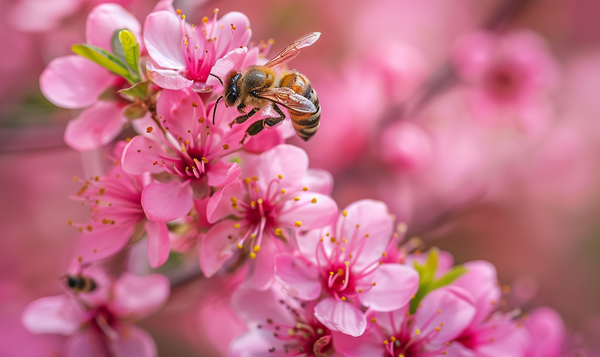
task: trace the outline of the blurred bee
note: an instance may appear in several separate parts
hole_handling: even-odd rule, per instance
[[[230,123],[229,126],[243,123],[259,111],[270,105],[278,116],[265,118],[250,125],[240,143],[243,144],[248,135],[255,136],[265,128],[273,128],[282,122],[286,117],[279,104],[288,109],[293,126],[297,134],[305,141],[314,135],[320,124],[321,109],[317,95],[307,77],[294,70],[284,70],[280,74],[276,74],[272,67],[289,62],[298,55],[301,49],[312,45],[318,40],[321,34],[317,32],[313,32],[298,39],[289,45],[275,57],[262,66],[256,65],[250,66],[242,72],[233,72],[225,79],[223,96],[218,99],[224,98],[226,107],[236,106],[238,111],[243,114]],[[247,113],[247,107],[253,108]]]
[[[92,279],[79,275],[75,275],[67,274],[61,278],[64,284],[73,291],[77,293],[85,293],[94,291],[97,287],[96,283]]]

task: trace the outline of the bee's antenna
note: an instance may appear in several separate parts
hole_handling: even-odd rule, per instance
[[[224,87],[223,80],[222,82],[221,78],[211,73],[208,74],[210,75],[217,78],[222,86]]]
[[[214,107],[213,115],[212,124],[215,125],[215,119],[217,106],[219,102],[223,97],[224,96],[220,96],[217,100]]]

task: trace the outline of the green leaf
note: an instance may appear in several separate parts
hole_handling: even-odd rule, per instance
[[[432,290],[448,285],[452,283],[461,276],[465,274],[468,270],[463,266],[454,267],[439,279],[432,283]]]
[[[143,81],[145,82],[140,82],[136,84],[129,88],[120,90],[117,92],[123,96],[124,96],[131,98],[137,98],[141,100],[142,100],[146,99],[148,91],[149,81]]]
[[[72,51],[77,54],[90,60],[96,63],[112,72],[125,78],[132,83],[136,82],[129,72],[125,64],[122,63],[116,56],[96,46],[88,44],[77,44],[72,46]]]
[[[135,72],[136,76],[138,76],[139,70],[140,48],[139,43],[136,43],[135,46],[127,50],[125,56],[127,63],[134,72]]]
[[[124,53],[127,53],[128,50],[134,47],[137,43],[137,41],[133,33],[125,29],[122,29],[118,34],[119,39]]]
[[[111,40],[111,46],[113,54],[118,58],[121,62],[126,63],[125,54],[125,50],[124,52],[123,47],[120,40],[119,35],[122,30],[116,30],[113,34]]]
[[[133,103],[126,106],[123,111],[123,114],[127,119],[132,120],[137,119],[143,117],[146,113],[147,112],[145,107],[140,103]]]

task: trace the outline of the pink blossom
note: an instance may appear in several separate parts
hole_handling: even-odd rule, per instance
[[[65,134],[65,140],[69,146],[80,151],[92,150],[110,142],[121,132],[123,125],[128,121],[123,114],[124,103],[118,100],[114,101],[100,99],[101,95],[112,87],[120,89],[126,85],[126,81],[97,64],[76,54],[57,58],[50,62],[40,77],[40,87],[42,92],[49,101],[58,106],[71,109],[86,108],[76,119],[69,122]],[[141,26],[135,17],[126,11],[122,6],[115,4],[102,4],[95,7],[88,16],[86,26],[87,43],[101,48],[112,53],[111,43],[114,32],[118,30],[127,29],[133,33],[137,38],[141,38]]]
[[[566,332],[563,320],[559,314],[553,309],[545,307],[541,307],[531,312],[525,322],[525,327],[531,338],[531,343],[525,357],[556,357],[563,356],[566,339]]]
[[[212,223],[218,222],[209,230],[201,244],[200,257],[200,264],[206,276],[212,276],[234,252],[238,248],[249,247],[251,258],[256,258],[256,264],[265,264],[263,271],[254,271],[261,274],[258,285],[265,287],[272,277],[273,263],[271,254],[275,254],[282,239],[287,241],[291,239],[286,229],[299,230],[320,228],[329,224],[337,214],[337,205],[328,195],[332,184],[331,176],[321,171],[308,171],[308,157],[302,149],[288,145],[279,145],[259,155],[244,153],[240,154],[241,177],[215,192],[208,203],[207,212],[208,221]]]
[[[235,49],[247,45],[252,33],[248,19],[244,14],[237,12],[230,12],[217,21],[218,9],[215,9],[212,22],[205,17],[200,26],[190,25],[185,22],[185,14],[180,18],[174,13],[170,11],[160,11],[150,14],[146,19],[144,27],[144,40],[150,56],[162,69],[156,69],[151,62],[147,62],[147,73],[149,78],[162,88],[175,90],[189,88],[199,92],[209,92],[213,89],[206,82],[216,61]]]
[[[140,238],[144,231],[148,236],[147,250],[149,263],[153,267],[158,267],[165,262],[169,254],[169,238],[166,222],[149,220],[144,212],[142,205],[142,196],[143,190],[151,181],[150,175],[131,175],[125,172],[120,161],[116,160],[115,165],[108,174],[91,178],[82,182],[84,185],[73,199],[79,201],[91,208],[92,214],[86,225],[71,224],[79,227],[81,233],[76,255],[83,262],[91,262],[103,260],[121,251],[131,240],[135,241]],[[124,142],[120,142],[115,149],[115,156],[120,157],[123,150]]]
[[[247,288],[240,288],[235,292],[232,300],[233,308],[246,322],[249,327],[249,331],[243,333],[235,338],[230,345],[229,356],[234,357],[254,357],[292,355],[311,357],[329,355],[333,350],[331,331],[314,317],[314,302],[301,302],[283,293],[274,286],[270,289],[265,291],[259,291]]]
[[[275,266],[276,280],[285,292],[304,301],[311,301],[320,297],[323,292],[328,296],[315,305],[315,315],[319,321],[333,331],[338,331],[354,336],[360,336],[366,329],[366,319],[359,307],[364,306],[376,311],[393,311],[407,304],[418,289],[418,275],[413,269],[400,264],[380,264],[392,235],[393,220],[384,203],[368,200],[363,200],[351,204],[339,217],[336,224],[321,230],[314,230],[298,237],[298,247],[303,256],[286,253],[277,256]]]
[[[501,36],[485,32],[478,32],[467,35],[459,40],[454,55],[454,62],[460,78],[471,86],[471,106],[480,122],[497,126],[499,121],[507,121],[521,131],[537,135],[547,127],[550,115],[545,96],[556,84],[558,76],[558,69],[543,40],[532,32],[520,31]]]
[[[377,313],[372,320],[366,333],[358,338],[340,334],[334,336],[334,348],[347,357],[370,356],[386,356],[423,357],[435,355],[464,356],[453,341],[470,323],[475,313],[471,296],[461,288],[448,286],[437,289],[425,296],[415,313],[410,315],[407,306],[395,311]]]
[[[159,309],[168,299],[170,289],[168,279],[161,275],[153,274],[141,277],[125,272],[113,284],[99,267],[91,267],[83,271],[84,276],[98,283],[98,287],[90,292],[75,293],[71,291],[67,294],[42,298],[30,303],[22,313],[22,323],[31,333],[51,333],[71,336],[65,348],[65,356],[101,356],[105,355],[124,356],[157,356],[156,346],[150,335],[143,330],[131,324],[127,320],[144,318]]]

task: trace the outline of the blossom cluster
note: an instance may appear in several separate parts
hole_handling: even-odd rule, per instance
[[[115,141],[125,131],[136,133],[133,137],[117,141],[108,157],[113,165],[105,175],[75,179],[83,185],[72,198],[91,210],[88,222],[68,222],[80,231],[71,270],[63,277],[66,293],[33,301],[22,314],[23,325],[31,332],[70,335],[64,352],[68,356],[155,356],[158,350],[150,335],[134,323],[158,310],[168,299],[171,285],[165,276],[157,273],[138,276],[127,271],[117,274],[106,268],[111,260],[130,255],[135,246],[144,246],[149,268],[163,268],[173,252],[198,252],[198,265],[205,279],[243,274],[243,281],[235,284],[231,305],[248,327],[230,343],[229,356],[494,356],[560,356],[569,352],[561,318],[550,308],[539,308],[528,314],[503,308],[508,288],[499,284],[494,266],[482,260],[455,266],[451,254],[434,248],[425,253],[418,250],[419,241],[405,239],[408,225],[396,219],[382,201],[361,199],[341,210],[332,198],[333,176],[324,170],[310,168],[308,156],[302,148],[284,143],[294,133],[290,121],[253,135],[249,128],[273,113],[265,110],[252,117],[220,102],[228,79],[250,67],[263,65],[273,42],[263,41],[250,47],[252,32],[247,15],[237,12],[203,18],[201,24],[187,24],[185,14],[161,0],[142,25],[119,4],[100,4],[89,14],[86,25],[87,43],[72,46],[75,54],[52,60],[40,78],[42,92],[54,105],[83,111],[67,125],[64,139],[71,148],[82,151],[96,149]],[[477,63],[460,72],[468,83],[485,83],[486,92],[474,90],[477,103],[487,103],[500,96],[522,111],[533,89],[526,87],[518,99],[507,94],[516,80],[509,70],[484,79],[485,64]],[[467,39],[456,61],[469,62]],[[280,75],[287,68],[275,65],[273,74]],[[469,40],[488,43],[492,40],[483,36]],[[395,155],[405,157],[401,147]]]

